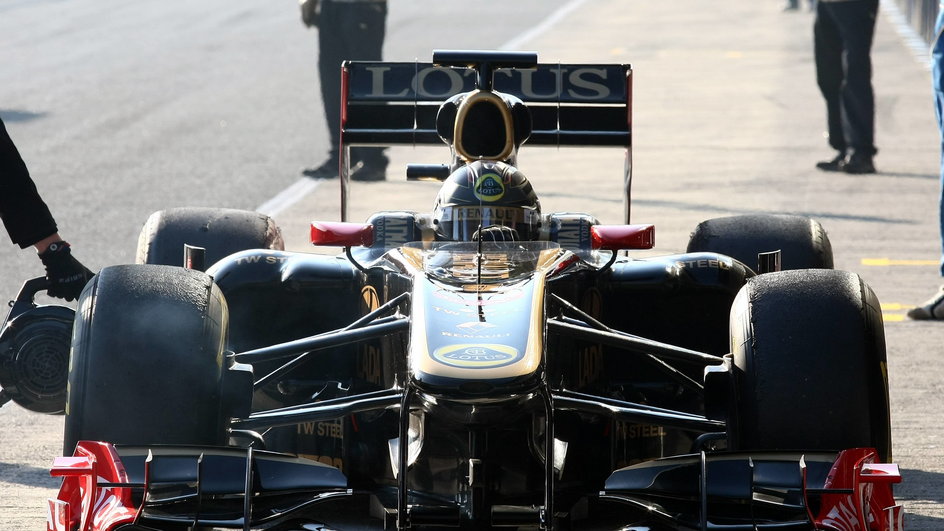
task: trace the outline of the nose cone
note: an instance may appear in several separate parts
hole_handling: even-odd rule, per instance
[[[532,388],[539,379],[543,347],[543,282],[533,277],[508,285],[496,284],[452,286],[439,283],[429,278],[417,279],[413,299],[414,307],[409,355],[413,377],[420,387],[432,392],[484,395],[493,391],[518,392]]]

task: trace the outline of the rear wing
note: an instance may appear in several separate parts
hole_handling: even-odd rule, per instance
[[[529,109],[532,117],[533,131],[525,145],[560,146],[602,146],[625,148],[624,182],[626,218],[628,224],[631,175],[632,68],[625,64],[538,64],[533,68],[498,68],[494,70],[493,90],[519,97]],[[452,96],[476,89],[476,71],[471,68],[454,68],[427,63],[346,61],[342,66],[341,166],[341,220],[347,222],[347,204],[349,167],[349,148],[357,146],[439,145],[443,142],[436,130],[436,118],[440,105]]]

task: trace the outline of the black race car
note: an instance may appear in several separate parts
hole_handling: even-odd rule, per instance
[[[11,399],[39,411],[65,410],[65,451],[51,472],[65,478],[58,498],[49,502],[49,529],[114,530],[238,528],[276,530],[494,528],[663,530],[855,529],[900,530],[903,516],[890,487],[901,477],[892,463],[884,338],[879,302],[856,274],[833,270],[830,243],[819,222],[798,216],[736,216],[705,221],[695,229],[686,254],[636,259],[625,252],[654,246],[654,226],[629,224],[631,69],[628,65],[538,64],[535,53],[439,51],[430,64],[348,62],[343,65],[343,147],[446,142],[454,155],[447,164],[410,166],[407,178],[443,181],[433,212],[380,211],[365,222],[313,222],[312,243],[345,248],[340,256],[285,252],[275,223],[260,214],[216,209],[175,209],[155,213],[142,231],[137,264],[107,267],[85,288],[74,321],[67,390],[41,381],[29,362],[56,350],[35,345],[73,323],[70,314],[32,306],[29,288],[22,293],[0,340],[0,380]],[[530,183],[515,162],[524,141],[538,145],[613,146],[626,149],[627,225],[604,225],[586,213],[543,213]],[[348,200],[347,164],[342,160],[342,205]]]

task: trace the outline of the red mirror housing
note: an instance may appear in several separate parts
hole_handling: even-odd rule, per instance
[[[317,221],[312,221],[310,232],[310,240],[313,245],[320,246],[350,247],[355,246],[368,247],[373,244],[373,225],[361,223]]]
[[[592,249],[608,250],[612,251],[630,249],[651,249],[654,245],[654,225],[595,225],[591,227]]]

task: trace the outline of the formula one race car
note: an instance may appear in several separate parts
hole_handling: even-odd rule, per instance
[[[310,237],[315,245],[344,247],[339,256],[285,252],[273,221],[259,214],[219,209],[175,209],[154,213],[142,231],[137,264],[103,268],[79,300],[73,331],[67,395],[29,385],[24,367],[40,321],[24,293],[3,333],[0,381],[13,400],[39,411],[65,410],[65,457],[56,460],[52,473],[65,479],[49,510],[50,530],[323,529],[484,529],[901,530],[903,516],[890,487],[901,479],[892,457],[883,326],[877,298],[857,275],[832,269],[831,245],[819,222],[798,216],[748,215],[707,220],[695,228],[686,254],[635,259],[625,252],[654,247],[654,226],[628,224],[622,225],[604,225],[588,214],[545,213],[515,157],[521,144],[622,147],[631,148],[631,68],[627,65],[538,64],[535,53],[438,51],[430,64],[346,62],[343,66],[342,209],[348,200],[346,153],[350,147],[447,142],[454,155],[448,164],[409,166],[407,178],[443,181],[433,212],[381,211],[364,222],[313,222]]]

